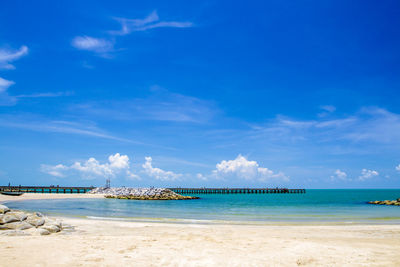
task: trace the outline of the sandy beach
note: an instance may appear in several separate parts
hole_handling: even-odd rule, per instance
[[[38,199],[36,200],[49,199],[67,199],[71,198],[75,199],[84,198],[102,198],[105,196],[101,194],[70,194],[56,193],[52,194],[40,193],[26,193],[20,196],[13,196],[1,195],[0,193],[0,203],[11,201],[33,200]]]
[[[76,231],[72,233],[60,233],[47,236],[1,236],[0,241],[1,266],[148,266],[347,266],[400,266],[400,225],[336,225],[322,226],[300,225],[223,225],[150,223],[68,218],[60,218],[65,222],[75,226]],[[46,194],[25,194],[20,199],[46,199],[72,197],[103,197],[89,194],[76,195]],[[15,200],[15,197],[0,196],[0,202]]]

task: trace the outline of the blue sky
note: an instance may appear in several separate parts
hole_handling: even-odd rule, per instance
[[[14,1],[3,2],[0,12],[0,184],[102,185],[110,177],[113,185],[142,186],[277,186],[315,188],[400,188],[400,183],[400,67],[399,2],[395,1],[297,1],[293,3],[278,1],[147,1],[143,3],[128,1]]]

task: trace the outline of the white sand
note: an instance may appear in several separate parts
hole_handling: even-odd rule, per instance
[[[0,193],[0,203],[2,203],[10,201],[31,200],[38,199],[62,199],[75,198],[73,199],[80,198],[102,198],[105,196],[101,194],[64,194],[58,193],[60,194],[54,193],[55,194],[43,193],[26,193],[20,196],[13,196],[1,195]]]
[[[63,218],[65,222],[76,226],[76,232],[68,235],[62,233],[45,236],[0,237],[0,266],[159,266],[304,266],[400,266],[400,225],[302,226],[291,226],[267,225],[263,226],[241,225],[218,225],[145,223]]]

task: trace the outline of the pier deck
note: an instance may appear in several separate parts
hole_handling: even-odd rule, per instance
[[[179,194],[278,194],[302,194],[306,193],[306,189],[298,189],[278,188],[168,188],[171,190]]]
[[[168,188],[171,190],[179,194],[302,194],[306,193],[306,189],[299,189],[277,188]],[[85,193],[95,188],[96,187],[72,187],[50,186],[0,186],[0,192],[4,191],[32,193]]]

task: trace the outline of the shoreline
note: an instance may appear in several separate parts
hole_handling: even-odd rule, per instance
[[[384,218],[380,219],[360,220],[355,220],[350,218],[345,221],[317,221],[307,220],[291,221],[268,220],[270,221],[254,220],[224,220],[202,219],[196,219],[161,217],[109,217],[85,215],[71,215],[59,213],[48,214],[49,217],[72,219],[76,218],[78,219],[93,220],[97,221],[101,220],[108,221],[114,221],[138,223],[152,223],[190,225],[190,224],[209,225],[237,225],[260,226],[341,226],[364,225],[399,225],[396,221]],[[73,199],[97,199],[104,198],[106,194],[88,194],[50,193],[26,193],[20,196],[14,196],[0,195],[0,204],[5,204],[6,206],[8,202],[36,200],[50,200]]]

